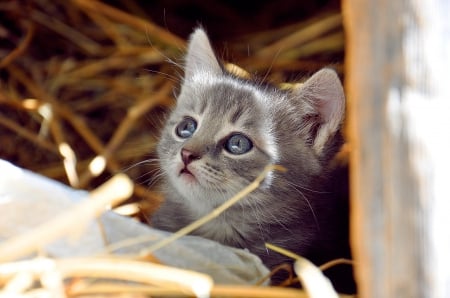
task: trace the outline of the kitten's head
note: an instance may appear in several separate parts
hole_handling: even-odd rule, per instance
[[[344,99],[342,87],[336,73],[329,69],[319,71],[305,82],[302,86],[289,91],[282,91],[274,87],[239,78],[225,71],[215,56],[205,32],[198,28],[191,36],[186,57],[185,74],[176,106],[168,119],[158,147],[160,162],[170,187],[177,191],[181,199],[201,202],[206,206],[216,206],[246,186],[269,164],[281,164],[287,168],[291,176],[297,176],[307,186],[309,177],[318,175],[329,154],[343,117]],[[273,174],[265,180],[263,188],[267,190],[273,189],[277,184],[277,179],[283,179],[283,175]]]

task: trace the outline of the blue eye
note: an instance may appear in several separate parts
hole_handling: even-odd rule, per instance
[[[193,119],[188,117],[184,119],[177,125],[176,130],[176,134],[180,137],[185,139],[186,138],[190,138],[194,133],[197,127],[197,122]]]
[[[244,135],[240,134],[232,134],[226,141],[224,145],[225,148],[229,153],[237,155],[243,154],[248,152],[252,149],[253,145],[251,140],[249,138]]]

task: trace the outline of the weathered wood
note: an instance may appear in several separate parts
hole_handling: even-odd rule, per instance
[[[355,271],[361,297],[450,297],[450,80],[448,75],[450,64],[450,3],[445,0],[407,0],[401,1],[343,0],[343,8],[347,42],[346,75],[346,84],[349,106],[348,115],[351,152],[351,177],[352,191],[351,222],[352,246],[357,264]]]

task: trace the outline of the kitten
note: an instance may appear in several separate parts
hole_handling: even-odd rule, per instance
[[[264,243],[268,242],[290,250],[320,264],[335,258],[348,257],[347,213],[346,198],[339,198],[333,191],[328,164],[343,142],[339,130],[344,114],[345,100],[342,86],[336,73],[330,69],[321,70],[308,79],[302,86],[289,91],[283,91],[274,87],[238,77],[227,72],[218,61],[203,29],[196,29],[190,39],[186,58],[185,73],[177,103],[165,126],[157,149],[164,178],[165,201],[152,218],[152,226],[165,230],[176,231],[208,213],[252,182],[268,164],[281,165],[287,169],[287,173],[271,172],[259,188],[215,219],[196,230],[194,234],[236,247],[245,248],[258,255],[269,268],[291,260],[265,248]]]

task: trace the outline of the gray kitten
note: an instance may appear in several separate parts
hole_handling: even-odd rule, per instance
[[[165,202],[152,218],[153,226],[165,230],[176,231],[208,213],[241,190],[254,180],[268,164],[281,165],[287,169],[287,173],[271,172],[258,189],[215,219],[193,233],[227,245],[248,249],[259,256],[269,268],[289,260],[284,257],[265,248],[264,243],[268,242],[286,248],[306,257],[319,264],[337,257],[348,257],[347,223],[346,202],[335,194],[331,188],[329,163],[343,141],[339,131],[344,114],[345,100],[342,86],[336,73],[330,69],[321,70],[308,79],[302,86],[290,91],[283,91],[274,87],[238,77],[225,71],[217,59],[203,29],[197,29],[191,36],[186,57],[185,74],[176,106],[165,125],[158,148],[159,161],[164,178]]]

